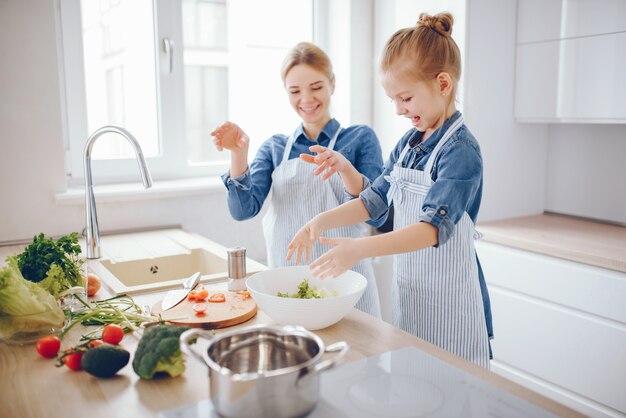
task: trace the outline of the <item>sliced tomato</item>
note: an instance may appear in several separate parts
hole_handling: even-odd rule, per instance
[[[225,302],[226,299],[224,294],[222,293],[215,293],[210,296],[208,300],[209,302],[216,303]]]
[[[196,292],[196,301],[201,302],[207,299],[209,293],[206,289],[202,289]]]
[[[193,305],[193,309],[196,313],[198,315],[204,314],[207,308],[207,305],[204,303],[197,303]]]
[[[236,293],[241,296],[245,299],[247,299],[251,297],[251,293],[249,291],[245,290],[239,290],[241,291],[237,291]]]

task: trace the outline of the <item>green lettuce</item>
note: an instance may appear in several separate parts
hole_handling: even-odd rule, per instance
[[[22,275],[15,256],[8,256],[4,267],[0,268],[0,334],[9,336],[19,332],[30,333],[52,327],[61,327],[65,320],[64,312],[59,307],[56,298],[45,289],[37,284],[26,280]]]

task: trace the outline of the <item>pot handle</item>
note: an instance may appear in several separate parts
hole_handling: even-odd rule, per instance
[[[345,341],[341,341],[330,345],[325,348],[325,353],[340,352],[332,359],[326,360],[317,364],[312,368],[311,373],[318,373],[331,368],[343,360],[350,348],[349,344]]]
[[[213,334],[210,332],[202,329],[192,328],[182,333],[179,338],[181,351],[186,354],[194,357],[206,365],[205,359],[193,349],[190,347],[190,341],[198,337],[209,339],[213,339]]]

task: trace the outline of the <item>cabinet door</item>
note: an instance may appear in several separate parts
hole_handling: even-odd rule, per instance
[[[519,121],[539,122],[626,123],[626,76],[626,32],[578,38],[517,45],[515,109],[515,116]]]
[[[558,40],[563,39],[614,33],[626,31],[626,2],[622,0],[523,0],[518,2],[517,15],[518,19],[517,32],[517,44]]]

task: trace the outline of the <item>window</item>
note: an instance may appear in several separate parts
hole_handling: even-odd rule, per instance
[[[127,129],[139,140],[154,180],[222,174],[228,167],[229,154],[215,151],[208,133],[222,121],[231,120],[239,124],[252,137],[250,156],[254,155],[261,142],[277,131],[277,121],[287,129],[299,122],[285,97],[275,93],[282,91],[280,68],[283,57],[295,41],[313,40],[313,0],[64,0],[60,1],[66,107],[68,184],[76,186],[83,182],[83,149],[89,134],[104,125],[118,125]],[[132,181],[139,179],[132,149],[123,138],[108,133],[98,140],[93,149],[93,168],[97,183]]]

